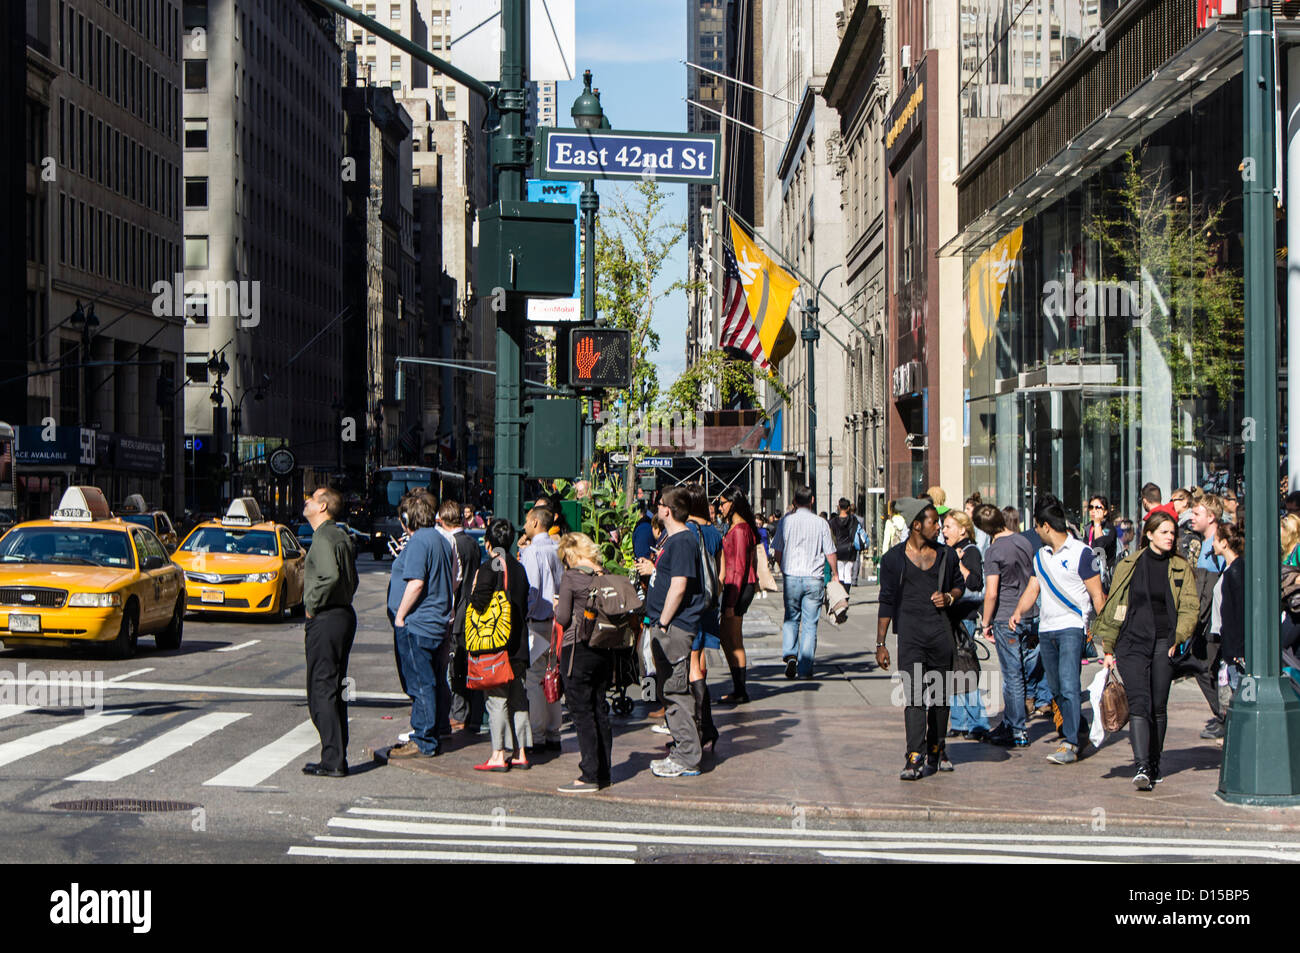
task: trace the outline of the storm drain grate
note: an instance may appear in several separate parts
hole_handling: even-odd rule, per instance
[[[51,806],[57,810],[86,812],[149,813],[163,812],[190,811],[200,806],[187,802],[164,800],[129,798],[100,798],[58,802]]]

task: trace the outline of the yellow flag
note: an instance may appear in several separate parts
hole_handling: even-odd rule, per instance
[[[1019,226],[995,243],[977,258],[969,271],[967,296],[969,328],[975,359],[979,359],[993,335],[1001,310],[1004,292],[1012,269],[1020,253],[1023,241],[1023,226]]]
[[[764,254],[733,220],[731,226],[734,251],[751,319],[758,332],[763,351],[769,363],[775,365],[792,350],[795,340],[794,330],[786,319],[792,299],[799,285],[798,281]]]

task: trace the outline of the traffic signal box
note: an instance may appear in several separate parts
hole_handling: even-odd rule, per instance
[[[577,388],[625,388],[631,385],[631,332],[625,329],[578,327],[569,330],[569,343],[567,361],[568,385]]]
[[[574,478],[581,470],[581,458],[580,445],[581,423],[580,400],[566,398],[562,399],[541,399],[526,401],[524,406],[525,426],[524,469],[527,477],[537,479]]]
[[[572,296],[575,283],[576,205],[502,200],[479,211],[479,249],[475,291],[481,297],[493,297],[500,289],[515,294],[542,298]]]

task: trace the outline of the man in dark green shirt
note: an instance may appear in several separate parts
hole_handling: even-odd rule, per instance
[[[305,636],[308,705],[312,720],[321,738],[321,761],[304,765],[303,774],[341,778],[347,775],[346,753],[348,738],[346,706],[343,683],[346,677],[349,656],[356,632],[356,617],[351,604],[357,585],[354,546],[349,536],[336,522],[343,515],[343,499],[336,489],[321,486],[305,503],[303,516],[313,529],[312,542],[305,561],[304,598],[307,618]]]

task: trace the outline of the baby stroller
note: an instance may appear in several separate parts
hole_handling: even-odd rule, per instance
[[[640,674],[636,647],[612,650],[613,662],[613,676],[608,694],[608,702],[611,712],[616,716],[625,718],[632,714],[635,702],[627,696],[627,690],[631,685],[640,685]]]

